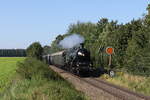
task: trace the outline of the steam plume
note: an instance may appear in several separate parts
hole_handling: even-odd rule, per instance
[[[60,41],[59,45],[63,47],[61,48],[66,48],[66,49],[74,47],[76,45],[84,42],[84,37],[80,35],[76,34],[72,34],[74,35],[71,35],[65,38],[61,41]]]

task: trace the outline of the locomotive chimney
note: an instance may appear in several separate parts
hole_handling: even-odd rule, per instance
[[[81,47],[84,48],[84,43],[80,43]]]

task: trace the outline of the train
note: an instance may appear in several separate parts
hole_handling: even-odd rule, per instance
[[[66,70],[77,75],[89,75],[92,69],[93,69],[93,65],[91,60],[90,53],[87,49],[84,48],[84,44],[82,43],[80,44],[79,44],[75,46],[72,48],[68,49],[58,52],[46,55],[43,56],[44,61],[50,65],[54,65],[61,68]]]

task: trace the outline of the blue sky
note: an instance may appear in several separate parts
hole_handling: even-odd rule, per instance
[[[118,20],[120,24],[121,23],[125,23],[130,21],[134,18],[135,19],[142,17],[142,14],[146,13],[146,8],[148,4],[148,0],[0,0],[0,48],[25,48],[31,44],[33,42],[38,41],[43,45],[50,45],[51,41],[55,39],[55,37],[59,34],[63,34],[67,31],[68,27],[71,23],[76,23],[77,21],[86,22],[88,21],[96,23],[100,18],[105,17],[112,20]]]

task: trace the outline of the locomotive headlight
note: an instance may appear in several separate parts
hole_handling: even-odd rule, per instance
[[[78,55],[82,56],[82,53],[80,52],[78,52]]]
[[[78,51],[78,55],[83,56],[85,56],[83,53],[79,52]]]

